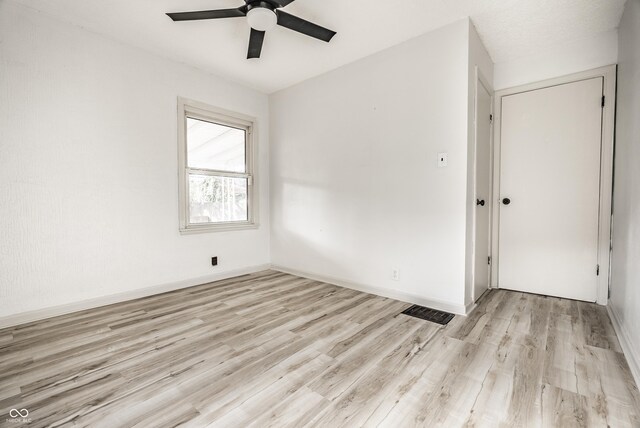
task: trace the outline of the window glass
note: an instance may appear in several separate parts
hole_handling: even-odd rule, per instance
[[[247,178],[242,178],[189,174],[189,209],[190,223],[194,224],[244,221],[248,221],[247,190]]]
[[[245,130],[187,117],[187,163],[189,168],[223,171],[242,173],[246,172],[246,152],[245,148],[246,134]]]

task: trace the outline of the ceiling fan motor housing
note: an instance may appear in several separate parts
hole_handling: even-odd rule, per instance
[[[247,5],[247,10],[249,11],[255,8],[265,8],[274,11],[275,9],[280,7],[278,4],[267,1],[257,0],[248,0],[250,1],[246,1]]]
[[[256,1],[247,4],[247,21],[250,27],[258,31],[266,31],[274,28],[277,24],[277,17],[274,11],[277,8],[268,2],[260,1]]]

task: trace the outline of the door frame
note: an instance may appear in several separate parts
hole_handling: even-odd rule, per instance
[[[600,182],[599,220],[598,229],[598,258],[599,274],[597,278],[597,298],[596,303],[603,305],[607,304],[610,279],[610,260],[613,176],[613,156],[615,129],[616,83],[617,64],[607,66],[542,81],[496,91],[494,99],[494,135],[493,142],[494,146],[493,161],[492,223],[491,255],[492,259],[491,268],[491,288],[499,288],[499,237],[500,215],[500,164],[502,98],[506,96],[599,77],[603,77],[603,95],[606,101],[602,111]]]
[[[490,109],[494,119],[491,123],[490,127],[489,156],[490,160],[489,171],[490,180],[489,187],[489,196],[493,195],[493,168],[494,158],[493,154],[494,148],[494,130],[495,116],[494,112],[495,96],[495,92],[491,83],[484,76],[477,65],[475,67],[474,111],[474,153],[473,176],[472,223],[472,234],[471,275],[472,279],[471,284],[472,288],[471,292],[473,305],[481,296],[475,296],[476,240],[476,230],[477,226],[476,211],[477,188],[478,152],[478,93],[480,84],[486,89],[490,96],[491,104]],[[489,241],[489,255],[491,258],[493,235],[493,204],[488,203],[487,209],[489,210],[489,231],[488,235]],[[492,288],[492,278],[493,274],[491,266],[489,267],[488,289]]]

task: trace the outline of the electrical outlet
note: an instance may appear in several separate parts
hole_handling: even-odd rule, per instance
[[[393,268],[392,271],[392,279],[396,281],[400,280],[399,279],[400,274],[400,270],[397,268]]]
[[[218,264],[218,257],[216,256],[211,258],[211,265],[213,266],[217,266]]]

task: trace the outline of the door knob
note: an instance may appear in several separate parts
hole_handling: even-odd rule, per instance
[[[484,206],[485,204],[485,200],[483,199],[484,200],[477,199],[476,201],[476,205]]]
[[[504,198],[503,197],[502,202],[505,205],[509,205],[511,202],[512,201],[508,198]]]

